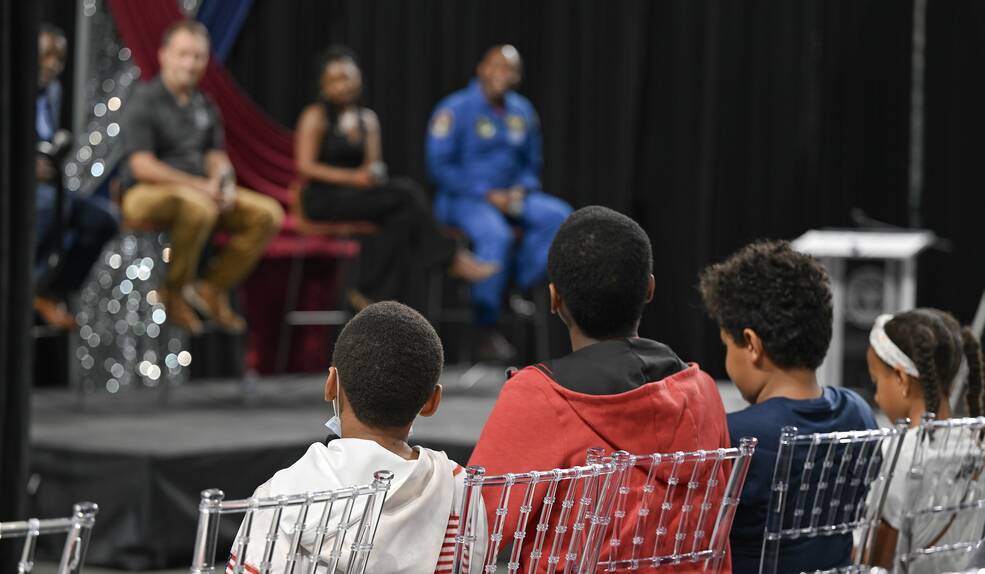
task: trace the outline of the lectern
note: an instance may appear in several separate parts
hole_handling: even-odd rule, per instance
[[[917,256],[936,241],[936,235],[928,230],[810,230],[792,242],[794,248],[819,258],[828,269],[832,282],[834,321],[831,345],[819,373],[820,383],[840,387],[846,379],[846,332],[856,335],[850,338],[853,346],[849,354],[863,357],[867,346],[867,331],[880,313],[891,313],[914,308],[916,304]]]

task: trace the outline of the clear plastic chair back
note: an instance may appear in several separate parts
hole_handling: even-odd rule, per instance
[[[221,490],[203,491],[199,511],[199,520],[191,572],[195,574],[216,573],[215,558],[221,516],[225,514],[243,514],[242,522],[233,544],[230,558],[224,569],[233,573],[268,574],[364,573],[373,547],[377,527],[393,474],[382,469],[376,472],[372,484],[325,491],[267,498],[254,498],[226,501]]]
[[[72,516],[66,518],[46,519],[41,520],[34,518],[24,521],[4,522],[0,523],[0,541],[12,538],[24,539],[21,555],[18,565],[18,574],[28,574],[32,572],[35,564],[35,553],[38,536],[52,534],[65,534],[66,538],[57,571],[58,574],[77,574],[81,572],[98,508],[96,504],[89,502],[74,504]]]
[[[920,426],[905,442],[900,458],[913,461],[909,468],[899,468],[900,475],[896,480],[902,483],[903,512],[897,540],[895,570],[901,573],[946,572],[985,567],[985,458],[985,417],[938,420],[931,414],[923,418]]]
[[[901,420],[892,428],[863,431],[799,434],[796,427],[785,427],[781,433],[769,504],[760,565],[761,574],[779,573],[785,545],[788,552],[796,551],[796,541],[829,537],[843,537],[838,543],[832,538],[832,548],[844,547],[850,550],[853,536],[859,542],[856,551],[845,557],[846,565],[832,572],[866,572],[866,549],[876,531],[888,485],[894,470],[902,439],[908,428],[909,420]]]
[[[594,449],[590,449],[586,465],[571,468],[487,476],[482,466],[466,468],[465,489],[455,543],[452,572],[490,574],[498,571],[531,573],[538,572],[565,574],[594,572],[600,546],[614,496],[613,480],[615,464],[601,462]],[[508,557],[504,568],[497,562],[499,556]]]
[[[598,571],[644,570],[649,571],[668,565],[685,565],[694,570],[718,572],[723,568],[732,520],[757,442],[756,438],[742,438],[738,447],[705,451],[643,454],[618,453],[614,456],[618,481],[613,514],[601,552]]]

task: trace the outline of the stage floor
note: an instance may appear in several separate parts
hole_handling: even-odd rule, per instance
[[[213,453],[260,447],[296,446],[324,440],[328,433],[323,424],[332,414],[331,407],[322,400],[323,375],[297,375],[258,379],[251,392],[241,381],[195,381],[172,389],[165,404],[155,391],[142,390],[114,395],[102,393],[90,396],[81,405],[76,395],[66,391],[41,390],[34,394],[31,440],[34,447],[69,448],[89,453],[136,453],[158,455]],[[442,376],[444,395],[440,410],[432,417],[418,419],[414,426],[413,442],[429,446],[451,446],[455,450],[471,452],[498,394],[503,378],[502,367],[480,367],[467,374],[463,367],[448,366]],[[741,409],[745,404],[731,383],[719,382],[719,389],[728,412]],[[460,382],[464,375],[478,380],[465,390]]]
[[[332,414],[331,406],[322,400],[324,379],[321,374],[262,378],[250,389],[241,381],[196,381],[172,388],[164,404],[156,391],[141,390],[113,395],[102,393],[87,397],[81,405],[77,396],[67,391],[39,391],[34,394],[31,440],[34,447],[70,449],[94,454],[127,453],[161,456],[210,454],[247,449],[305,445],[325,439],[329,431],[322,425]],[[447,446],[471,452],[499,392],[503,370],[496,366],[472,372],[480,379],[466,391],[458,383],[465,369],[449,367],[441,377],[445,392],[437,415],[415,421],[413,440],[421,444]]]
[[[88,560],[93,567],[157,570],[181,567],[190,555],[199,490],[219,486],[232,498],[249,496],[253,488],[298,458],[311,443],[323,441],[329,433],[322,424],[332,415],[330,406],[322,400],[324,375],[269,377],[249,383],[238,381],[195,381],[171,389],[165,403],[157,391],[139,390],[113,395],[101,393],[87,397],[84,402],[68,391],[38,390],[33,397],[31,513],[43,517],[64,515],[77,500],[93,500],[102,506]],[[505,376],[502,367],[463,368],[449,365],[443,374],[444,398],[436,416],[415,421],[412,441],[447,453],[453,459],[465,465],[494,404]],[[731,384],[718,385],[728,412],[745,405]],[[231,541],[236,525],[229,522],[221,533]]]

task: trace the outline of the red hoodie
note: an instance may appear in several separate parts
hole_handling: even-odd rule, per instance
[[[714,380],[695,364],[684,364],[667,346],[647,339],[634,338],[600,342],[575,352],[561,359],[523,369],[507,381],[486,424],[469,464],[486,467],[486,476],[584,465],[587,448],[602,447],[609,453],[620,449],[634,454],[671,453],[679,451],[710,450],[730,446],[725,411]],[[623,545],[628,548],[635,525],[635,508],[646,473],[638,469],[632,476],[633,493],[622,535]],[[504,534],[504,546],[513,536],[522,492],[513,492]],[[534,537],[532,531],[540,512],[541,498],[536,496],[522,555],[528,558]],[[658,477],[649,523],[655,531],[656,513],[665,491],[666,477]],[[491,489],[484,492],[491,529],[500,489]],[[723,466],[718,477],[719,498],[723,494],[730,468]],[[554,532],[552,527],[543,548],[545,556],[539,563],[545,567]],[[679,566],[678,572],[700,571],[700,563]],[[660,546],[669,553],[673,546],[673,534]],[[655,535],[651,531],[643,547],[649,553]],[[675,516],[667,530],[675,533],[678,521]],[[603,545],[602,558],[608,557],[608,545]],[[727,561],[724,571],[731,571]]]

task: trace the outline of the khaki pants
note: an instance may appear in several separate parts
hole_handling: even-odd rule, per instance
[[[170,235],[171,255],[165,286],[173,292],[180,292],[181,288],[195,278],[201,253],[214,228],[231,235],[222,252],[210,262],[204,278],[220,290],[227,290],[242,280],[255,264],[269,241],[279,229],[284,217],[283,208],[273,198],[239,187],[235,203],[221,213],[214,200],[199,191],[181,185],[163,184],[138,184],[127,191],[123,197],[122,210],[125,225],[132,227],[152,226],[166,228]]]

